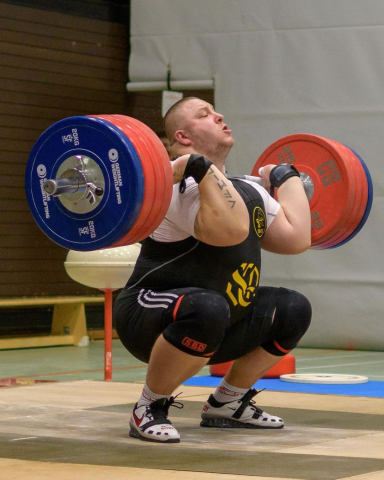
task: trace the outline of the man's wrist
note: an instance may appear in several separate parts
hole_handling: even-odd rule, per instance
[[[190,177],[194,178],[195,181],[198,185],[206,175],[212,164],[212,162],[201,155],[195,154],[191,154],[186,166],[184,173],[183,178],[180,184],[180,193],[184,193],[186,186],[186,178]]]
[[[270,195],[273,196],[274,194],[274,188],[278,188],[290,178],[293,177],[300,177],[300,173],[298,171],[293,165],[289,164],[280,164],[273,168],[270,173],[269,177],[271,186],[270,187]]]

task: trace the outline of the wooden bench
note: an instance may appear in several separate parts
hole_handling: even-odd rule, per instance
[[[36,336],[16,337],[0,338],[0,350],[65,345],[71,345],[84,346],[88,345],[89,339],[86,323],[85,308],[85,304],[104,304],[104,296],[74,296],[68,297],[63,296],[61,297],[41,297],[19,298],[0,299],[0,308],[4,308],[32,306],[54,306],[51,334],[47,336]]]

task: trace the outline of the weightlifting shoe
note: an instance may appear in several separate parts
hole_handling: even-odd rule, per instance
[[[170,399],[164,398],[155,401],[148,405],[138,406],[136,403],[130,421],[130,430],[129,435],[144,441],[167,443],[180,443],[180,436],[178,432],[173,426],[171,421],[167,419],[169,407],[174,405],[178,408],[183,408],[183,405],[179,402],[175,402],[174,397],[170,397]]]
[[[252,398],[260,392],[254,389],[250,389],[242,399],[233,401],[228,403],[220,403],[211,395],[203,407],[202,418],[200,425],[204,427],[235,428],[244,428],[255,429],[259,428],[268,429],[280,429],[284,427],[284,423],[282,419],[276,416],[270,415],[258,407],[256,405]]]

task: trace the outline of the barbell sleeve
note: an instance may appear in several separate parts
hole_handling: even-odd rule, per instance
[[[59,179],[48,179],[44,181],[43,186],[44,191],[47,195],[51,195],[56,197],[65,194],[71,193],[75,193],[83,189],[84,191],[87,185],[85,181],[83,182],[76,178],[63,178]]]

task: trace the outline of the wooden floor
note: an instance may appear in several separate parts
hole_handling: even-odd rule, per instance
[[[171,418],[183,438],[180,444],[164,445],[144,442],[128,437],[128,421],[132,407],[141,393],[142,383],[109,382],[86,380],[78,380],[4,388],[0,388],[0,478],[37,480],[50,479],[139,479],[222,480],[249,477],[260,479],[291,479],[322,480],[344,479],[363,480],[384,480],[384,399],[378,398],[273,392],[263,391],[257,398],[258,404],[269,412],[283,417],[287,426],[281,430],[206,429],[199,426],[200,411],[204,402],[214,388],[181,386],[179,399],[185,404],[183,410],[171,409]]]

